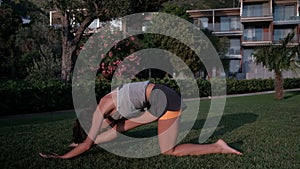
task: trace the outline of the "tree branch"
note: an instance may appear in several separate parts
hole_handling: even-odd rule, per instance
[[[78,43],[79,42],[81,38],[84,33],[84,32],[86,29],[92,22],[95,18],[96,17],[88,16],[87,16],[80,25],[80,26],[75,33],[74,43]]]

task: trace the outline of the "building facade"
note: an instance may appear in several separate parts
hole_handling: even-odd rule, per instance
[[[297,46],[300,39],[300,26],[299,7],[300,3],[299,0],[240,0],[239,7],[235,8],[212,9],[202,10],[188,10],[187,13],[189,13],[191,18],[193,18],[194,24],[203,29],[207,29],[211,30],[214,36],[225,37],[228,39],[229,43],[228,51],[226,55],[229,65],[229,69],[227,73],[228,76],[240,79],[265,78],[273,77],[273,73],[268,71],[260,65],[256,65],[252,54],[257,47],[268,43],[278,43],[290,32],[295,32],[295,36],[293,42]],[[284,77],[295,77],[296,75],[291,72],[283,72]]]

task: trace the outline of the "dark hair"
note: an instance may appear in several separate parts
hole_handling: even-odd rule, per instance
[[[83,128],[82,127],[78,119],[76,119],[74,123],[73,132],[73,142],[76,143],[81,143],[86,139],[87,135]]]

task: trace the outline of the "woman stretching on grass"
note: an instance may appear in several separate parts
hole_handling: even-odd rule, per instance
[[[177,156],[192,155],[200,155],[217,153],[242,155],[242,153],[230,147],[221,139],[212,144],[184,144],[176,145],[176,140],[178,135],[179,119],[182,110],[181,101],[181,97],[173,90],[163,85],[146,82],[138,82],[126,84],[114,91],[108,94],[101,99],[96,110],[93,115],[92,124],[87,137],[81,144],[70,144],[75,148],[63,155],[49,154],[40,153],[40,156],[44,158],[57,158],[68,159],[79,155],[89,150],[93,144],[98,144],[110,141],[116,138],[119,132],[124,132],[139,126],[156,121],[158,122],[158,138],[160,150],[162,154]],[[108,127],[109,126],[113,127],[99,134],[100,130]],[[117,104],[114,103],[117,99]]]

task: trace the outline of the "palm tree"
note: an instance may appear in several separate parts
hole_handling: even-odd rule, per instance
[[[283,79],[282,72],[291,70],[295,72],[297,72],[298,67],[299,69],[299,64],[296,62],[299,62],[299,54],[298,56],[299,50],[299,45],[293,45],[292,43],[294,39],[294,32],[287,34],[287,36],[279,43],[281,44],[271,44],[273,43],[263,45],[256,50],[253,55],[255,57],[256,63],[257,64],[261,64],[265,67],[270,71],[274,71],[275,75],[274,83],[275,95],[275,99],[279,100],[283,99]]]

